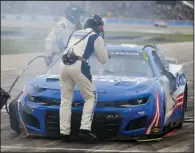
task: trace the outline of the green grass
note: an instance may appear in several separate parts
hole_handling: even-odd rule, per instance
[[[33,29],[27,28],[9,28],[1,27],[1,31],[4,32],[20,32],[24,34],[24,35],[28,35],[30,39],[29,40],[13,38],[11,39],[3,37],[1,37],[1,54],[8,54],[27,53],[40,52],[44,52],[44,39],[47,35],[50,29],[49,28],[43,29],[45,28],[31,28]],[[129,32],[121,32],[111,31],[104,34],[109,37],[117,37],[121,36],[130,37],[150,37],[146,40],[130,40],[132,39],[126,40],[107,40],[106,43],[119,43],[117,44],[124,43],[144,44],[159,43],[167,43],[178,42],[193,41],[193,35],[173,34],[157,34],[149,33]]]

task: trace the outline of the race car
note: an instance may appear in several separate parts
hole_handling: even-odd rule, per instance
[[[144,139],[161,138],[168,132],[173,129],[179,129],[183,127],[184,115],[187,105],[187,82],[182,65],[177,64],[169,64],[157,48],[151,45],[142,46],[132,45],[116,45],[110,44],[106,46],[110,56],[109,60],[105,65],[101,65],[93,55],[89,62],[93,76],[93,81],[97,95],[97,102],[94,114],[94,119],[92,125],[92,131],[96,134],[98,139],[133,139],[140,140]],[[40,75],[28,82],[25,86],[20,97],[9,105],[10,115],[10,123],[12,129],[20,134],[22,128],[27,136],[57,137],[60,135],[59,124],[60,91],[58,73],[57,71],[50,74]],[[71,123],[71,133],[76,135],[79,129],[84,101],[80,92],[77,86],[75,86],[73,97]],[[59,65],[53,69],[56,70]]]
[[[154,24],[155,28],[156,27],[168,28],[168,24],[164,21],[156,21]]]

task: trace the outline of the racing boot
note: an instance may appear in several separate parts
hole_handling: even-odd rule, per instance
[[[96,135],[94,135],[91,131],[82,129],[80,129],[79,133],[79,137],[80,137],[85,140],[91,141],[95,141],[96,139]]]
[[[70,142],[71,140],[70,135],[68,135],[60,134],[60,141],[65,142]]]

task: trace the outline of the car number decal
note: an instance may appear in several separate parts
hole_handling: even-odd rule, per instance
[[[177,87],[179,87],[185,85],[186,82],[185,75],[184,73],[181,74],[177,73],[176,76],[176,83]]]
[[[93,76],[93,80],[103,81],[108,82],[141,82],[147,80],[147,78],[136,78],[124,77],[110,76]]]

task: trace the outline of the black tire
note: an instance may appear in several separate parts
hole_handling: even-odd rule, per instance
[[[164,118],[165,118],[166,112],[166,104],[165,97],[164,95],[163,105],[163,109],[164,113],[162,114],[164,114]],[[165,125],[163,129],[163,135],[165,135],[167,133],[168,129]]]
[[[186,93],[185,95],[187,87],[184,92],[184,102],[183,102],[181,116],[180,121],[178,126],[176,127],[179,129],[180,129],[184,126],[183,125],[185,114],[185,110],[187,107],[186,108],[187,104],[186,98],[187,100],[186,95]]]
[[[17,117],[17,113],[18,113],[16,108],[17,106],[17,101],[12,101],[14,102],[10,103],[9,108],[9,117],[10,125],[11,129],[12,129],[18,134],[22,133],[21,132],[19,118]]]
[[[187,83],[185,88],[184,95],[184,111],[187,111],[187,100],[188,92],[188,88]]]
[[[184,99],[183,97],[184,101],[182,107],[182,109],[180,121],[179,125],[176,127],[179,129],[181,129],[183,126],[185,114],[185,112],[187,109],[187,83],[185,88],[184,95]]]
[[[185,115],[184,107],[182,107],[182,115],[181,116],[179,126],[178,124],[177,128],[180,129],[183,127],[184,119],[184,113]]]

